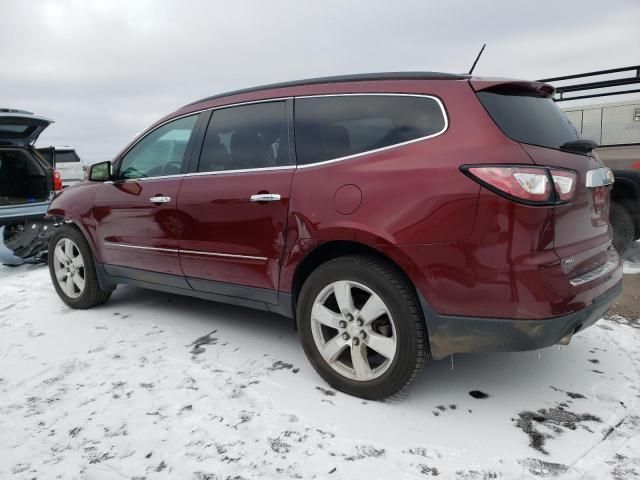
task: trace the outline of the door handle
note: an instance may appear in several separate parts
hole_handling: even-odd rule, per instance
[[[281,199],[281,195],[279,194],[272,194],[266,193],[264,194],[256,194],[251,196],[250,199],[251,202],[267,202],[280,201]]]
[[[149,198],[150,202],[155,204],[168,203],[171,201],[171,197],[165,196],[154,196]]]

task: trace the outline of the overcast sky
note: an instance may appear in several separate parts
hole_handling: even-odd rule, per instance
[[[57,121],[40,138],[39,145],[72,145],[87,163],[111,159],[135,134],[160,117],[195,99],[238,88],[310,77],[365,72],[415,70],[460,72],[467,71],[483,41],[488,45],[475,74],[535,79],[640,63],[640,0],[569,0],[542,2],[507,0],[460,1],[442,0],[286,1],[140,0],[114,1],[58,0],[0,0],[0,107],[26,109]]]

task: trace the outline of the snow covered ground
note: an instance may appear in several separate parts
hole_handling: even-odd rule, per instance
[[[503,478],[620,479],[640,476],[640,330],[634,322],[604,320],[576,336],[569,346],[548,348],[539,352],[464,355],[431,363],[405,394],[383,403],[365,401],[333,391],[321,380],[306,361],[289,321],[276,315],[121,286],[106,305],[89,311],[72,311],[57,299],[46,268],[24,265],[17,268],[0,267],[0,478],[195,479],[349,478],[368,479],[430,478],[489,479]]]

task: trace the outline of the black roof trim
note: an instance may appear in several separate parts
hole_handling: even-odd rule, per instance
[[[320,84],[361,81],[390,80],[465,80],[471,77],[465,74],[455,74],[436,72],[384,72],[382,73],[368,73],[334,76],[322,77],[300,80],[277,83],[243,89],[228,92],[204,98],[186,105],[185,107],[212,100],[229,96],[249,93],[272,89]]]

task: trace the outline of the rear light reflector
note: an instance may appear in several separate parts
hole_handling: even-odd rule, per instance
[[[62,190],[63,186],[62,185],[62,181],[60,173],[58,171],[54,171],[53,174],[53,179],[54,191],[58,191]]]
[[[602,186],[592,188],[594,208],[597,214],[603,212],[607,202],[608,194],[608,187]]]
[[[474,165],[461,167],[463,173],[487,188],[514,201],[527,204],[538,205],[561,203],[568,201],[572,198],[575,192],[577,175],[574,171],[555,169],[543,167],[517,166]]]

